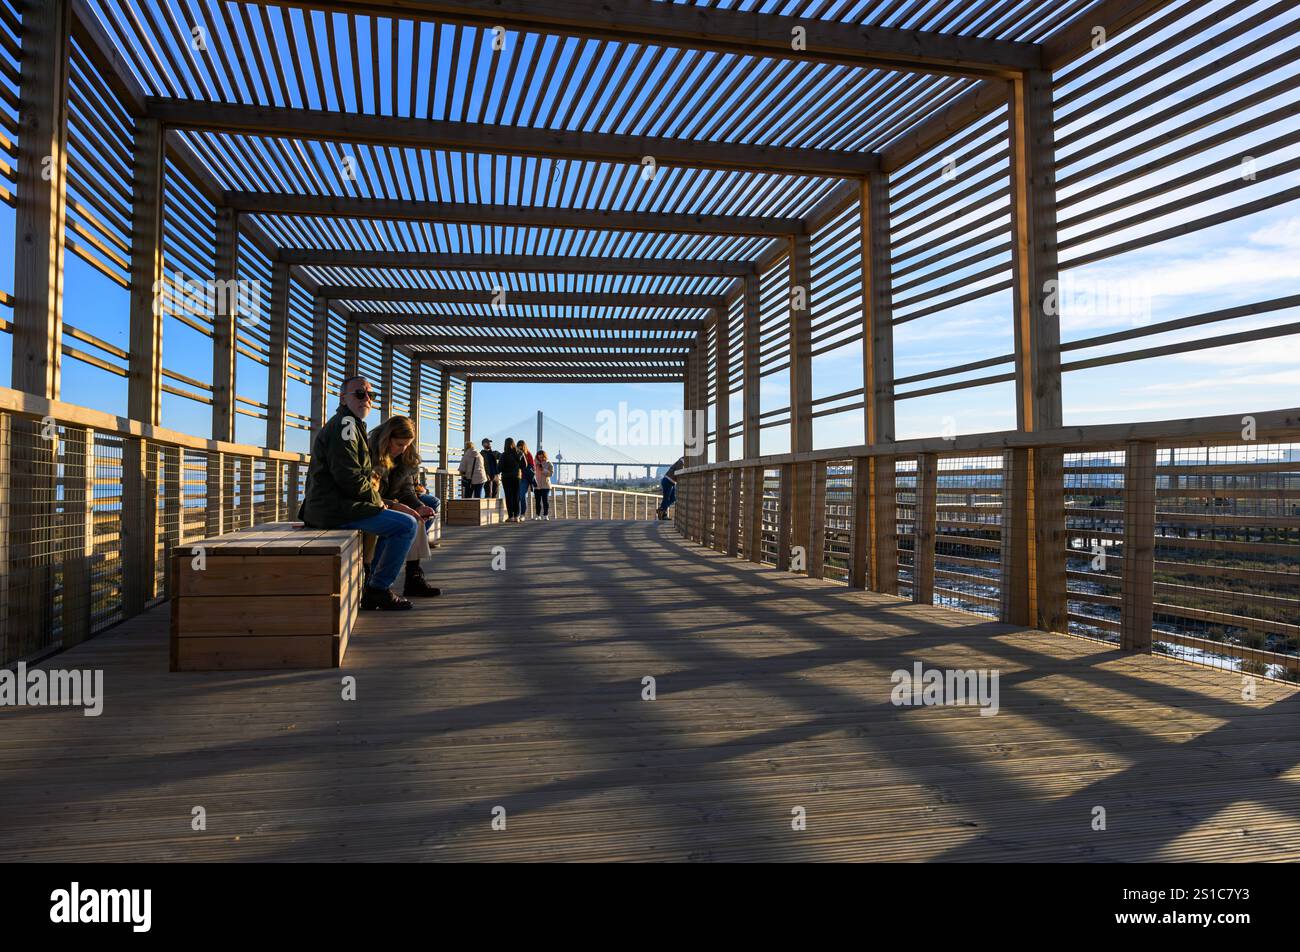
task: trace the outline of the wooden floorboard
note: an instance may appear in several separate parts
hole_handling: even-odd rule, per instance
[[[1300,859],[1300,695],[1287,686],[1260,680],[1255,701],[1242,700],[1240,676],[1058,635],[1022,631],[972,615],[861,592],[732,559],[682,540],[669,522],[560,522],[449,529],[426,571],[445,593],[407,613],[362,615],[341,671],[168,673],[166,605],[50,660],[45,667],[104,670],[104,713],[96,719],[69,708],[0,708],[0,860],[514,860],[1168,860],[1283,861]],[[890,702],[893,670],[926,667],[997,670],[1000,712],[982,717],[974,706],[897,707]],[[342,700],[342,677],[356,677],[356,701]],[[195,806],[206,810],[207,831],[190,829]],[[641,700],[645,676],[656,678],[656,700]],[[504,546],[506,569],[493,571],[493,546]],[[506,829],[491,828],[496,806],[506,809]],[[806,810],[806,830],[791,829],[797,807]],[[1105,809],[1106,830],[1093,830],[1096,807]]]

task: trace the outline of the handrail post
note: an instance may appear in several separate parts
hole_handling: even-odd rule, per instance
[[[729,488],[728,493],[728,512],[726,542],[726,554],[732,557],[737,555],[739,547],[739,528],[743,470],[738,467],[727,471]]]
[[[94,430],[68,425],[64,430],[63,469],[63,568],[62,633],[63,647],[69,647],[84,640],[91,635],[93,598],[92,583],[92,560],[94,553]]]
[[[757,564],[762,562],[763,468],[761,466],[751,466],[745,468],[746,479],[745,502],[747,513],[745,519],[745,537],[744,558]]]
[[[1001,575],[999,619],[1010,624],[1027,627],[1030,623],[1031,609],[1029,554],[1029,450],[1016,448],[1003,451],[1002,469],[1000,574]]]
[[[915,519],[914,536],[913,601],[922,604],[932,604],[934,595],[934,574],[937,501],[937,455],[933,453],[920,453],[917,460]]]
[[[896,462],[895,457],[879,456],[871,458],[870,474],[871,512],[871,563],[870,574],[873,590],[883,594],[898,595],[897,511]]]
[[[1157,501],[1156,460],[1156,443],[1131,441],[1126,446],[1123,496],[1124,504],[1123,545],[1121,567],[1121,646],[1126,650],[1150,652],[1152,645],[1155,533]]]

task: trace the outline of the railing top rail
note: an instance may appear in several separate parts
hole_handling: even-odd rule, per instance
[[[698,465],[679,471],[685,474],[752,466],[774,467],[789,464],[878,456],[905,456],[928,453],[944,456],[969,455],[1015,448],[1056,447],[1079,449],[1118,447],[1129,441],[1155,442],[1159,445],[1224,445],[1244,442],[1242,433],[1247,416],[1253,421],[1255,442],[1300,441],[1300,407],[1245,415],[1239,414],[1165,421],[1071,427],[1033,432],[1005,431],[959,435],[953,438],[933,437],[876,444],[829,448],[810,452],[778,454]]]
[[[587,492],[602,493],[614,495],[624,495],[638,497],[647,497],[655,499],[659,499],[659,494],[651,492],[641,492],[625,490],[617,490],[566,484],[552,483],[552,489],[567,489]]]
[[[178,447],[290,462],[307,463],[310,457],[305,454],[271,450],[264,447],[201,438],[134,420],[60,401],[47,399],[0,386],[0,411],[37,420],[50,420],[123,436],[140,438]]]

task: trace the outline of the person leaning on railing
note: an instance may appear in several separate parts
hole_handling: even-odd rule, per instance
[[[374,478],[364,419],[375,399],[367,379],[357,375],[342,382],[340,408],[315,437],[299,518],[310,527],[320,529],[357,529],[378,536],[372,572],[362,592],[362,609],[405,610],[412,608],[410,601],[390,591],[421,524],[418,519],[385,505]]]
[[[668,510],[675,503],[676,487],[676,475],[679,470],[685,467],[685,457],[680,457],[665,473],[661,480],[662,500],[656,511],[659,519],[664,520],[668,518]]]
[[[412,516],[421,521],[424,531],[417,532],[406,555],[403,596],[433,597],[440,594],[440,588],[429,585],[424,576],[420,561],[432,555],[427,534],[436,517],[438,499],[434,496],[421,494],[416,490],[420,460],[415,445],[415,429],[411,420],[403,416],[393,416],[370,434],[367,441],[374,472],[379,481],[378,492],[389,508]]]

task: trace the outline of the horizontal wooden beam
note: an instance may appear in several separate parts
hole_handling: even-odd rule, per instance
[[[563,384],[586,383],[680,383],[683,378],[683,374],[665,374],[661,373],[647,374],[574,375],[562,374],[553,375],[539,374],[506,375],[491,373],[481,374],[475,372],[466,374],[468,383],[540,383]]]
[[[646,168],[645,159],[653,159],[655,169],[677,167],[746,171],[826,177],[857,177],[879,168],[877,156],[870,153],[563,130],[291,108],[151,97],[145,102],[146,114],[173,128],[434,149],[487,154],[531,156],[618,163]]]
[[[494,315],[490,316],[453,314],[418,315],[350,310],[348,319],[364,325],[462,327],[481,329],[526,329],[568,331],[579,330],[624,330],[696,332],[705,326],[705,319],[649,318],[552,317],[522,317]]]
[[[416,221],[665,233],[722,234],[773,236],[805,233],[806,227],[802,219],[727,215],[701,215],[560,208],[325,196],[236,191],[225,193],[222,203],[238,211],[251,213],[406,221]]]
[[[552,336],[506,336],[479,334],[436,334],[387,335],[386,340],[397,347],[426,346],[451,349],[473,346],[521,346],[545,348],[579,347],[591,350],[610,350],[624,348],[654,348],[683,351],[691,349],[694,344],[687,338],[610,337]]]
[[[322,286],[320,294],[328,299],[343,301],[371,301],[389,303],[468,304],[505,307],[520,306],[662,308],[712,309],[725,306],[725,297],[720,295],[616,292],[561,292],[505,290],[499,298],[494,291],[449,289]]]
[[[412,355],[422,359],[433,359],[446,366],[471,368],[475,366],[528,367],[546,367],[568,365],[608,364],[669,370],[678,367],[683,367],[686,355],[638,353],[617,354],[607,353],[560,353],[498,352],[476,353],[461,351],[450,353],[440,349],[418,352]]]
[[[589,257],[554,255],[369,251],[282,248],[277,256],[280,261],[296,266],[335,267],[370,267],[392,269],[413,269],[539,273],[578,273],[646,275],[742,277],[754,270],[753,262],[741,260],[709,259],[676,259],[633,257]]]
[[[942,74],[973,76],[1002,76],[1013,70],[1040,67],[1041,53],[1035,44],[909,29],[867,26],[828,20],[789,17],[696,5],[656,2],[652,0],[603,0],[596,6],[588,0],[412,0],[379,3],[374,0],[268,0],[273,3],[367,15],[403,16],[553,35],[605,38],[638,45],[685,47],[738,54]]]

